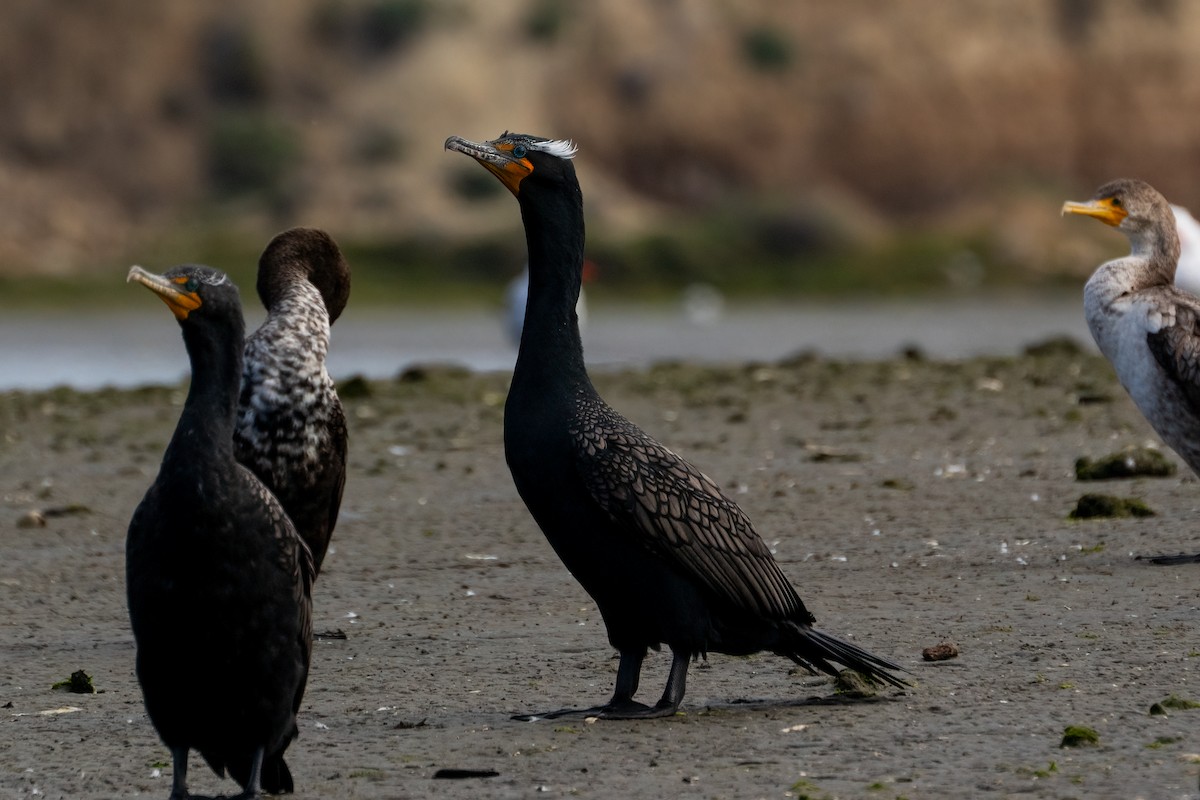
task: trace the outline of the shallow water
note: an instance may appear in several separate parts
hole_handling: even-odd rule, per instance
[[[774,361],[805,350],[836,358],[869,359],[889,357],[911,344],[933,358],[949,359],[1018,353],[1025,345],[1063,334],[1091,347],[1079,299],[1073,296],[1046,300],[1023,299],[770,306],[732,308],[712,321],[696,322],[677,309],[593,306],[584,335],[585,354],[591,366],[638,365],[673,359],[718,362]],[[0,322],[0,390],[45,388],[64,384],[83,389],[177,382],[189,368],[176,331],[160,307],[117,315],[82,315],[68,312],[8,313]],[[373,378],[391,377],[413,363],[447,362],[482,371],[511,369],[517,350],[506,334],[499,311],[372,310],[356,313],[352,310],[335,325],[329,368],[336,379],[358,374]],[[262,317],[248,313],[250,330]]]

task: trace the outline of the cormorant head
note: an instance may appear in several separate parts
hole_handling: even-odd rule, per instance
[[[331,323],[336,320],[346,306],[350,291],[350,267],[334,240],[321,229],[298,227],[280,233],[269,243],[260,257],[256,289],[265,307],[270,310],[285,291],[288,281],[298,277],[308,280],[321,294]]]
[[[1143,233],[1166,222],[1173,224],[1173,217],[1167,200],[1149,184],[1137,179],[1119,179],[1109,182],[1097,189],[1090,200],[1083,203],[1068,201],[1062,207],[1062,214],[1070,213],[1093,217],[1108,225],[1118,228],[1132,238],[1140,237]]]
[[[189,264],[174,267],[159,275],[149,272],[138,266],[132,266],[127,276],[127,282],[139,282],[158,295],[181,323],[185,325],[193,320],[234,315],[241,317],[240,300],[236,286],[223,272],[202,265]]]
[[[534,185],[563,186],[578,182],[571,162],[578,148],[569,140],[554,140],[530,135],[505,132],[498,139],[479,144],[453,135],[445,141],[445,149],[460,152],[472,157],[495,175],[520,200],[523,188]]]

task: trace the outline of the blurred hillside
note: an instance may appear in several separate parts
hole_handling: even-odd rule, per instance
[[[504,189],[468,159],[441,152],[447,134],[490,139],[506,128],[577,140],[590,234],[618,282],[643,268],[661,279],[734,279],[744,259],[774,267],[823,259],[835,271],[843,261],[930,264],[937,275],[1026,279],[1083,272],[1118,245],[1106,230],[1059,220],[1058,205],[1119,174],[1143,177],[1181,204],[1200,205],[1200,5],[1174,0],[932,0],[795,3],[784,0],[517,0],[274,0],[161,3],[150,0],[9,0],[0,16],[0,275],[68,275],[119,269],[131,259],[174,261],[224,251],[252,259],[273,232],[296,223],[326,227],[360,259],[406,264],[446,257],[467,272],[499,257],[520,259],[519,221]]]

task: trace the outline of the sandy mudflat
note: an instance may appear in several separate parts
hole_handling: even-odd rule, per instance
[[[783,658],[715,656],[693,669],[683,711],[672,719],[640,722],[515,722],[511,713],[604,701],[617,667],[595,608],[559,563],[517,498],[503,460],[500,425],[506,377],[431,370],[420,379],[369,384],[369,394],[345,400],[352,422],[351,469],[339,528],[314,598],[317,630],[344,630],[347,639],[317,642],[299,738],[288,753],[301,798],[511,797],[880,798],[1199,798],[1200,709],[1150,717],[1149,706],[1172,694],[1200,700],[1200,566],[1147,567],[1129,554],[1200,549],[1200,485],[1183,469],[1175,477],[1082,484],[1073,479],[1073,460],[1144,443],[1153,436],[1101,360],[1063,351],[1049,356],[948,363],[911,361],[845,365],[816,360],[780,366],[703,369],[679,366],[596,377],[609,402],[713,476],[745,507],[822,626],[909,666],[915,686],[871,700],[841,700],[828,679],[793,673]],[[123,592],[123,542],[128,516],[152,480],[183,395],[176,389],[0,395],[0,797],[102,798],[169,795],[170,760],[141,708]],[[1154,518],[1071,522],[1066,515],[1088,490],[1141,498],[1159,514]],[[64,694],[49,687],[79,668],[93,676],[98,694]],[[1092,726],[1101,738],[1096,748],[1060,749],[1066,725]],[[203,793],[234,792],[194,757],[190,786]],[[642,690],[653,701],[661,690],[668,658],[649,659]],[[955,642],[961,657],[936,665],[921,662],[923,647]],[[432,779],[440,768],[493,770],[497,776],[456,781]],[[46,527],[18,527],[18,518],[35,507],[49,514]]]

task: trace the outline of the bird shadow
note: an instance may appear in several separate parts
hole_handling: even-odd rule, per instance
[[[725,703],[706,704],[700,713],[716,713],[727,711],[785,709],[804,707],[840,706],[898,703],[908,696],[908,692],[897,692],[892,694],[858,695],[850,693],[827,696],[812,696],[804,698],[779,699],[775,698],[737,698]]]

